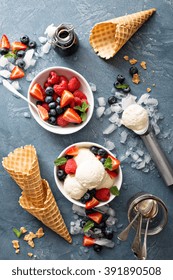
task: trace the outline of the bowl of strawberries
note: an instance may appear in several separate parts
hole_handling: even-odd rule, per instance
[[[63,67],[52,67],[44,70],[37,75],[32,81],[29,87],[28,92],[28,99],[36,105],[38,110],[35,110],[34,106],[28,105],[31,113],[35,119],[42,127],[51,132],[58,134],[70,134],[78,131],[84,127],[90,120],[92,116],[94,107],[94,101],[93,94],[89,85],[85,78],[79,73],[69,68]]]
[[[70,201],[75,204],[79,206],[84,207],[88,210],[93,208],[102,206],[108,203],[114,199],[119,193],[121,187],[122,181],[122,170],[118,158],[112,153],[104,147],[96,143],[90,142],[79,142],[69,146],[61,152],[59,156],[55,159],[54,164],[54,176],[57,186],[63,195]]]

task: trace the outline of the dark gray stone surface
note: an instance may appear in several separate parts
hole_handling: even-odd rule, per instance
[[[128,72],[129,64],[122,59],[124,55],[148,62],[148,71],[142,72],[143,82],[137,86],[130,83],[134,94],[138,96],[145,92],[146,88],[155,82],[156,86],[152,88],[151,95],[159,100],[159,110],[164,116],[161,125],[162,131],[172,129],[173,117],[173,96],[172,91],[173,85],[172,66],[173,48],[173,30],[172,26],[173,10],[173,0],[146,1],[129,1],[125,0],[119,1],[98,1],[87,0],[83,1],[67,0],[35,1],[19,0],[13,1],[1,1],[0,18],[1,33],[7,34],[12,41],[20,38],[21,34],[27,34],[34,39],[42,36],[45,29],[51,23],[57,25],[63,22],[73,23],[80,40],[80,47],[77,53],[67,58],[62,58],[55,54],[53,50],[38,61],[33,71],[37,73],[47,67],[57,65],[70,67],[80,72],[89,81],[97,84],[97,91],[94,95],[95,99],[100,96],[109,97],[116,75],[122,73],[130,80]],[[68,136],[54,135],[46,131],[37,124],[33,118],[29,119],[24,117],[23,113],[29,111],[25,102],[10,95],[0,84],[0,110],[1,114],[0,133],[0,158],[4,157],[15,148],[28,144],[34,145],[38,153],[42,177],[48,180],[68,227],[72,219],[71,208],[71,203],[66,200],[58,190],[55,184],[53,174],[53,161],[63,148],[75,142],[82,141],[93,141],[104,145],[104,139],[102,131],[107,123],[96,119],[95,113],[87,126],[79,132]],[[36,241],[36,245],[33,250],[21,239],[21,253],[16,256],[10,240],[16,239],[11,228],[25,226],[30,231],[36,231],[42,224],[19,206],[18,201],[21,192],[18,187],[1,166],[0,171],[0,259],[28,259],[27,252],[31,251],[40,259],[68,259],[75,258],[92,259],[134,259],[130,246],[134,236],[132,231],[127,242],[122,242],[113,249],[105,249],[101,254],[97,254],[91,249],[86,253],[78,254],[82,241],[82,236],[75,236],[73,244],[69,245],[56,234],[44,226],[45,237]],[[130,164],[126,163],[123,167],[124,184],[120,196],[110,204],[116,211],[119,222],[125,226],[127,222],[127,201],[134,194],[142,190],[149,192],[158,196],[166,203],[169,213],[169,219],[166,228],[159,235],[148,238],[148,259],[173,259],[173,190],[166,187],[155,169],[147,174],[131,168]],[[115,57],[108,61],[103,60],[97,57],[90,46],[88,39],[90,30],[95,23],[101,21],[147,9],[157,7],[157,12],[134,36],[119,52]],[[119,142],[119,129],[109,136],[110,140],[115,142],[117,155],[122,155],[126,147]],[[171,163],[173,164],[172,152],[168,153],[173,143],[172,137],[168,139],[158,139],[164,149]],[[26,96],[29,83],[24,79],[20,82],[22,89],[22,93]]]

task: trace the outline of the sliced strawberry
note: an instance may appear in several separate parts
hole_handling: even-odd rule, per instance
[[[70,147],[70,148],[66,150],[65,154],[67,155],[76,156],[78,155],[79,149],[77,146],[74,146]]]
[[[45,121],[49,119],[49,115],[47,110],[42,106],[41,105],[37,105],[37,107],[39,111],[41,118]]]
[[[95,243],[95,239],[84,235],[83,240],[83,246],[93,246]]]
[[[68,159],[65,166],[65,170],[66,174],[75,174],[77,167],[76,161],[72,158],[70,159]]]
[[[120,161],[116,158],[110,155],[108,155],[108,159],[109,157],[112,161],[112,164],[111,171],[116,170],[120,165]]]
[[[110,190],[107,188],[101,188],[103,189],[96,190],[96,192],[95,197],[100,201],[108,201],[110,197]]]
[[[62,127],[66,127],[69,123],[69,122],[63,119],[63,115],[62,114],[58,116],[56,122],[58,123],[56,124]]]
[[[7,36],[5,34],[3,35],[2,36],[0,43],[0,48],[10,49],[10,43]]]
[[[79,89],[80,85],[80,82],[77,77],[73,77],[69,80],[68,85],[68,89],[69,91],[74,92],[74,91]]]
[[[12,71],[10,77],[11,80],[23,78],[25,75],[24,71],[20,68],[17,66],[15,66]]]
[[[95,198],[93,197],[92,199],[86,202],[85,207],[87,209],[91,209],[98,205],[99,203],[99,201]]]
[[[112,179],[116,178],[118,175],[115,171],[112,171],[108,169],[106,169],[107,172],[111,178]]]
[[[82,100],[83,99],[87,100],[87,98],[85,94],[81,91],[79,90],[75,90],[73,94],[74,94],[74,97],[78,97],[79,98]]]
[[[60,106],[62,108],[66,106],[71,103],[71,102],[74,98],[73,94],[69,91],[68,90],[64,90],[61,97]]]
[[[86,215],[95,222],[99,224],[100,224],[101,221],[103,216],[100,212],[96,212]]]
[[[71,108],[69,108],[64,112],[63,116],[64,120],[65,120],[71,123],[81,123],[82,121],[82,119],[81,118],[75,110]]]
[[[43,101],[44,101],[44,91],[40,84],[37,83],[35,84],[34,85],[31,89],[30,92],[31,96],[38,100]]]
[[[15,41],[15,43],[14,41],[11,45],[12,51],[26,50],[27,47],[28,46],[20,42]]]

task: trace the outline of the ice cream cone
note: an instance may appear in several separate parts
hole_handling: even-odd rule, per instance
[[[48,183],[46,180],[42,180],[42,183],[44,191],[46,195],[45,202],[44,200],[44,205],[41,207],[35,207],[35,206],[25,193],[26,192],[22,192],[22,196],[20,197],[19,202],[22,208],[24,209],[34,216],[48,227],[54,231],[71,244],[72,240],[67,228],[62,217],[58,207],[55,200]]]
[[[132,14],[131,15],[127,15],[96,24],[93,28],[90,33],[90,37],[89,39],[90,43],[97,55],[103,58],[108,59],[114,56],[121,48],[133,35],[149,18],[156,10],[155,8],[152,9],[143,11]]]

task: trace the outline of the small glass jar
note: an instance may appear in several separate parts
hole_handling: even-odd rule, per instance
[[[130,223],[137,213],[136,207],[138,203],[148,199],[152,199],[157,202],[158,207],[158,211],[155,217],[151,218],[149,224],[148,231],[148,235],[153,235],[157,234],[161,231],[162,231],[166,224],[167,224],[168,216],[168,211],[166,206],[162,200],[156,196],[148,193],[143,192],[139,192],[141,193],[138,193],[129,200],[128,205],[128,219]],[[143,217],[142,222],[142,226],[141,233],[144,234],[146,226],[147,218]],[[138,220],[135,220],[134,224],[133,222],[133,227],[136,231],[138,224]]]
[[[62,24],[58,26],[53,37],[52,42],[54,49],[57,53],[63,56],[68,56],[72,54],[77,50],[79,43],[77,35],[74,30],[74,27],[70,24]]]

